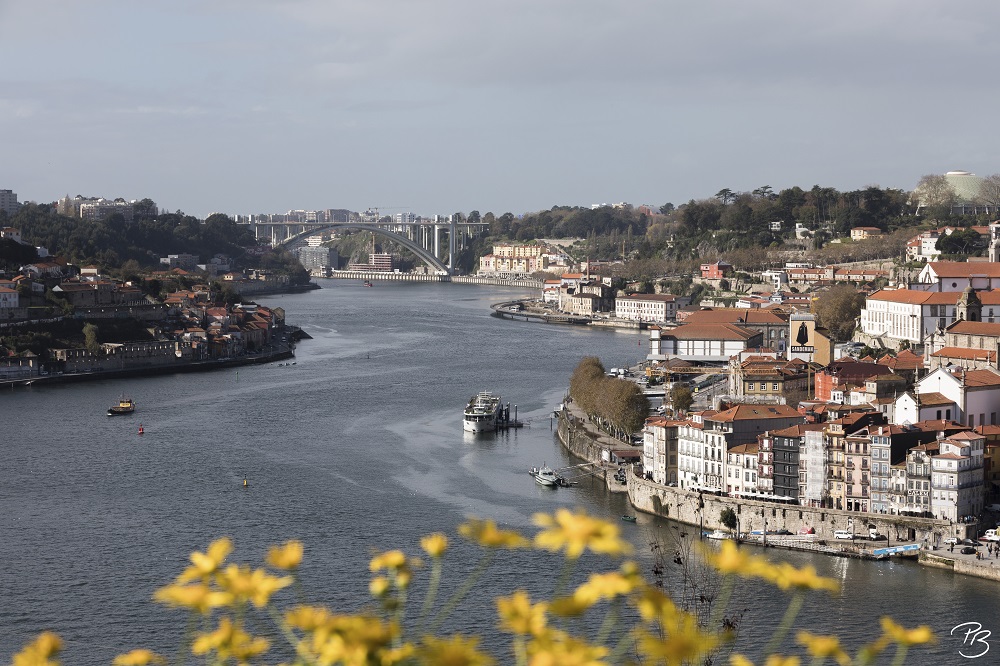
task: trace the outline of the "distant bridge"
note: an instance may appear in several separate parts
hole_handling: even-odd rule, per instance
[[[409,222],[397,222],[388,217],[386,222],[377,222],[373,220],[359,221],[340,221],[327,223],[309,222],[254,222],[250,224],[258,240],[268,239],[273,246],[291,247],[304,242],[307,237],[328,231],[349,230],[359,230],[368,231],[398,243],[412,252],[426,265],[439,273],[451,275],[454,269],[455,257],[473,237],[488,230],[488,225],[481,222],[475,223],[449,221],[440,219]]]

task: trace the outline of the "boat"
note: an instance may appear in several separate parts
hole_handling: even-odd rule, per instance
[[[716,530],[705,534],[706,538],[716,540],[725,540],[733,538],[728,532],[721,530]]]
[[[370,281],[367,280],[363,282],[364,287],[373,287],[373,283]]]
[[[463,426],[465,431],[476,433],[495,430],[502,408],[501,396],[488,392],[480,392],[471,398],[464,411]]]
[[[630,515],[626,514],[621,516],[621,520],[628,522],[636,522],[637,519],[635,515]]]
[[[126,398],[124,395],[120,397],[118,404],[108,408],[107,412],[108,416],[124,415],[133,413],[135,409],[135,402],[130,398]]]
[[[544,464],[541,468],[537,469],[533,474],[536,482],[541,485],[549,487],[557,487],[560,483],[560,478],[551,468]]]

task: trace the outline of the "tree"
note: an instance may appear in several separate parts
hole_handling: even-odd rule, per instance
[[[819,324],[829,330],[833,338],[837,340],[849,340],[855,328],[855,322],[865,303],[865,297],[852,286],[843,284],[833,286],[817,300],[813,302],[813,311],[819,319]]]
[[[935,217],[943,217],[949,215],[953,204],[957,198],[957,194],[952,186],[943,175],[930,174],[922,177],[914,191],[914,195],[917,200],[918,210],[927,209],[930,214]]]
[[[982,182],[979,195],[975,203],[989,207],[991,214],[995,217],[1000,208],[1000,174],[994,174],[984,178]]]
[[[736,194],[732,190],[728,188],[724,188],[715,194],[715,198],[719,199],[724,205],[728,204],[736,199]]]
[[[968,228],[964,229],[957,229],[948,234],[943,234],[938,240],[935,246],[942,254],[953,255],[963,255],[978,256],[986,246],[986,242],[982,235],[974,229]]]
[[[83,327],[83,333],[85,341],[85,347],[88,352],[95,355],[100,352],[100,344],[98,338],[98,326],[88,322]]]
[[[738,524],[736,514],[733,509],[729,507],[724,507],[720,513],[720,521],[725,527],[731,530],[735,530]]]
[[[659,212],[665,215],[669,214],[675,210],[675,207],[673,203],[668,202],[663,205],[659,207]]]
[[[670,402],[676,412],[686,412],[694,402],[694,397],[690,387],[683,383],[675,383],[671,389],[669,396]]]

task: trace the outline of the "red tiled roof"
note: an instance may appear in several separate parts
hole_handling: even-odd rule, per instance
[[[932,357],[961,359],[970,360],[981,360],[996,363],[996,351],[984,350],[959,347],[945,347],[931,354]]]

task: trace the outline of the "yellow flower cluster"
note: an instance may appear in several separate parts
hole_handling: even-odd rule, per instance
[[[727,540],[722,542],[718,552],[705,551],[705,559],[722,574],[761,578],[783,589],[824,590],[836,593],[840,588],[835,580],[819,576],[814,567],[808,566],[798,569],[785,562],[776,564],[764,557],[749,554],[740,548],[732,541]]]
[[[408,588],[421,561],[395,549],[372,556],[370,591],[380,601],[380,610],[351,614],[336,613],[322,606],[299,604],[280,612],[274,605],[275,594],[292,584],[302,563],[304,548],[298,540],[272,547],[264,558],[268,566],[286,575],[226,562],[234,547],[228,538],[217,539],[203,552],[192,553],[189,564],[174,582],[156,591],[155,600],[189,610],[203,629],[190,636],[184,649],[214,665],[259,663],[279,635],[288,641],[295,666],[492,666],[496,659],[479,648],[479,636],[437,635],[433,631],[470,592],[480,572],[471,575],[427,624],[424,619],[435,606],[437,583],[450,542],[443,533],[424,536],[419,545],[433,563],[417,638],[406,636],[403,610]],[[734,637],[720,626],[706,626],[642,576],[636,563],[625,561],[617,571],[593,572],[569,593],[553,593],[553,599],[533,601],[527,590],[496,598],[499,630],[510,635],[515,666],[599,666],[637,662],[673,666],[715,660],[715,652]],[[470,519],[458,528],[461,535],[486,549],[481,568],[500,550],[533,547],[563,554],[565,579],[584,552],[616,556],[630,554],[632,546],[621,537],[617,525],[577,511],[558,509],[553,515],[537,514],[533,522],[543,529],[531,540],[516,532],[499,528],[492,520]],[[811,590],[837,591],[836,581],[818,576],[813,567],[798,568],[751,554],[726,541],[717,552],[705,552],[706,560],[723,575],[761,578],[796,594],[785,616],[793,619],[803,592]],[[831,659],[841,666],[868,663],[894,643],[900,664],[909,647],[935,640],[929,627],[905,628],[883,617],[881,635],[851,659],[837,637],[798,631],[797,640],[816,664]],[[47,631],[13,657],[13,666],[58,666],[59,637]],[[603,603],[604,619],[600,635],[583,637],[566,631],[566,618],[600,612]],[[142,666],[168,663],[163,657],[143,648],[117,656],[114,666]],[[640,619],[632,626],[621,626],[617,611],[624,602],[634,607]],[[768,654],[764,666],[799,666],[799,656]],[[269,639],[249,633],[248,626],[260,631],[255,612],[276,623]],[[734,652],[729,659],[730,666],[753,666],[749,658]],[[777,646],[784,633],[771,639]]]

